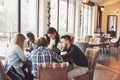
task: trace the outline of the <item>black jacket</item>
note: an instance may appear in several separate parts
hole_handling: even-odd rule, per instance
[[[83,67],[88,67],[88,63],[87,59],[80,49],[76,46],[75,45],[71,45],[69,49],[64,50],[62,51],[67,51],[67,54],[63,55],[62,56],[62,57],[64,61],[69,61],[67,62],[73,63],[73,62],[77,65]]]

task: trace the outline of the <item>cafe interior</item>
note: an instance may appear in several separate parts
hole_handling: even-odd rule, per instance
[[[3,64],[6,56],[7,47],[8,48],[12,40],[17,33],[21,33],[25,35],[26,33],[31,32],[34,34],[36,39],[44,35],[49,27],[53,27],[56,29],[60,36],[65,35],[69,35],[72,39],[73,44],[79,47],[79,48],[85,55],[88,53],[92,55],[87,56],[88,60],[89,67],[90,67],[87,73],[79,76],[74,80],[120,80],[120,22],[119,24],[120,18],[120,0],[0,0],[0,60],[3,62],[0,62],[0,73],[4,75],[8,75],[4,72]],[[43,71],[43,75],[40,69],[39,70],[38,72],[41,72],[38,76],[38,80],[68,80],[66,79],[67,75],[67,70],[66,66],[65,69],[63,69],[57,72],[56,69],[48,71],[48,72]],[[46,75],[50,79],[45,79]],[[61,73],[59,74],[54,74],[56,73]],[[41,65],[38,67],[41,68]],[[57,76],[57,79],[54,76]],[[49,75],[49,74],[53,74],[53,75]]]

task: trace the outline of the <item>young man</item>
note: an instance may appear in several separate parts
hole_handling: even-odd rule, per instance
[[[28,32],[26,35],[27,39],[26,38],[24,45],[25,43],[25,47],[26,51],[31,52],[35,47],[35,37],[33,33],[32,32]]]
[[[63,51],[66,51],[66,54],[63,54],[62,57],[64,61],[68,61],[70,64],[68,75],[69,80],[74,80],[74,78],[78,77],[80,75],[85,74],[88,70],[88,64],[87,60],[85,56],[82,52],[77,46],[73,45],[71,41],[71,37],[67,35],[65,35],[61,37],[61,45],[63,49]]]

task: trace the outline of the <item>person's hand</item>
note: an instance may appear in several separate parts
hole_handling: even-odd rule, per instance
[[[34,49],[32,47],[30,48],[26,48],[26,51],[30,52]]]
[[[68,53],[65,51],[60,53],[62,55],[64,55]]]
[[[51,49],[47,47],[46,49],[48,50],[52,50]]]

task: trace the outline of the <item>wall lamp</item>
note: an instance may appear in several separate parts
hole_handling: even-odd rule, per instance
[[[100,10],[103,11],[104,10],[104,6],[100,6]]]

